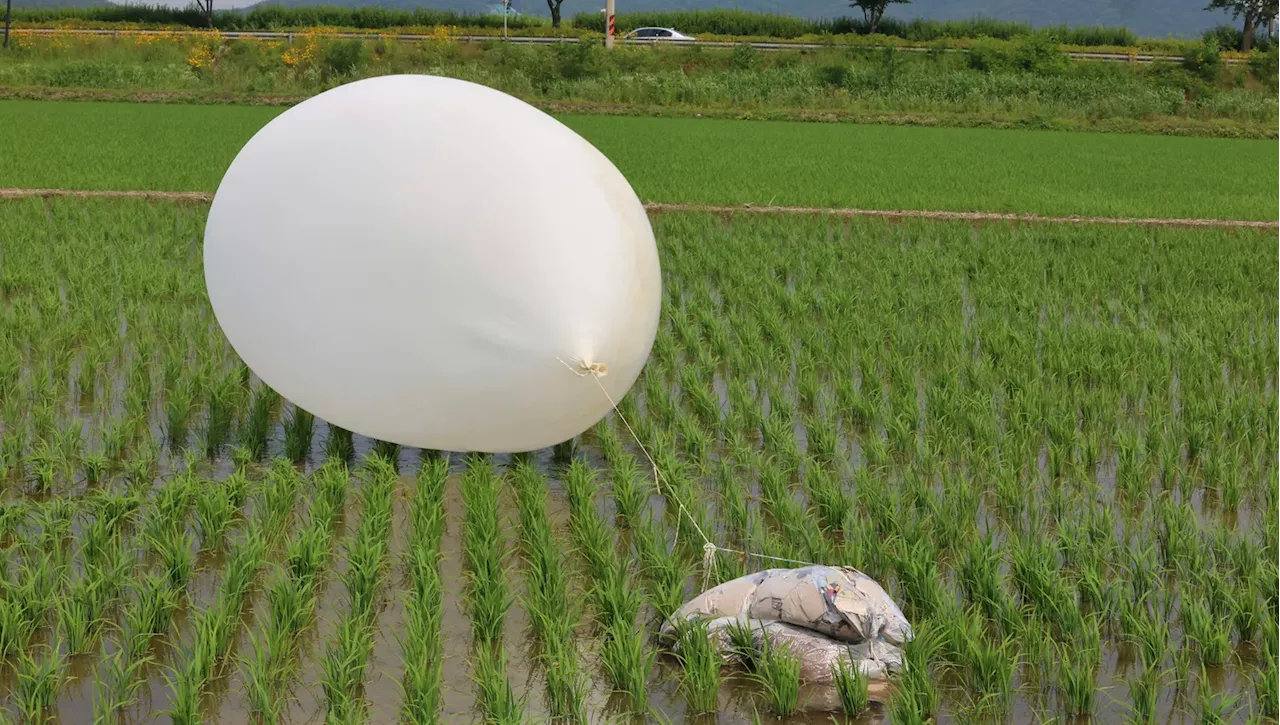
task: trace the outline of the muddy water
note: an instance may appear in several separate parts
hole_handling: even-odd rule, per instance
[[[400,560],[409,534],[409,495],[417,469],[417,451],[404,450],[399,457],[403,479],[393,505],[388,578],[376,615],[377,632],[363,692],[369,723],[396,723],[402,695],[399,683],[403,670],[398,633],[403,631],[403,571]],[[343,548],[360,519],[354,488],[336,527],[329,569],[318,584],[314,622],[298,639],[298,674],[289,698],[287,723],[323,722],[326,708],[320,683],[324,654],[348,605],[341,578],[347,567]],[[463,508],[459,479],[461,463],[457,461],[445,491],[446,530],[442,541],[444,596],[443,632],[446,659],[443,719],[447,722],[472,722],[477,718],[470,666],[470,623],[461,605]],[[170,642],[156,638],[137,703],[121,718],[124,723],[169,723],[169,668],[181,663],[180,651],[191,641],[191,615],[214,602],[226,565],[225,551],[199,553],[188,588],[189,598],[176,612]],[[509,678],[530,719],[545,720],[544,681],[532,655],[535,649],[520,602],[524,573],[516,551],[517,522],[514,496],[508,491],[501,514],[510,555],[508,581],[517,600],[506,616],[503,642],[507,657]],[[736,724],[756,721],[772,722],[753,682],[742,676],[727,675],[721,693],[721,712],[716,715],[688,715],[678,685],[679,667],[663,656],[652,672],[649,704],[656,714],[647,721]],[[248,631],[258,631],[267,612],[263,590],[283,556],[283,539],[269,554],[269,561],[247,601],[231,655],[209,686],[203,709],[208,722],[242,723],[251,720],[239,658],[249,651]],[[1107,644],[1097,681],[1098,693],[1095,722],[1121,722],[1128,713],[1126,678],[1138,672],[1131,653]],[[91,723],[99,657],[95,654],[73,657],[68,663],[69,682],[59,696],[57,718],[62,723]],[[644,722],[626,715],[605,687],[596,652],[597,643],[584,610],[579,629],[580,659],[592,685],[586,702],[591,721]],[[589,583],[569,547],[567,500],[558,478],[558,469],[547,452],[535,460],[549,479],[548,511],[557,535],[565,544],[572,597],[578,602]],[[1040,722],[1061,712],[1050,688],[1019,680],[1022,685],[1007,720],[1011,722]],[[1195,681],[1178,692],[1166,687],[1159,701],[1161,723],[1190,722],[1196,688]],[[835,694],[828,689],[807,687],[802,693],[806,704],[817,711],[785,719],[794,725],[831,722]],[[1252,685],[1240,666],[1207,671],[1212,687],[1227,696],[1241,694],[1247,702]],[[963,692],[947,683],[940,683],[944,706],[938,722],[960,722],[951,708],[963,702]],[[14,668],[0,670],[0,688],[7,712],[14,714]],[[877,703],[856,722],[879,723],[888,719],[884,705]],[[613,499],[606,494],[599,499],[601,514],[613,519]],[[662,517],[665,501],[655,494],[649,504],[656,515]],[[218,460],[207,474],[219,477],[231,464]],[[358,452],[371,450],[372,442],[356,437]],[[56,646],[56,634],[46,629],[41,639]],[[113,650],[111,627],[107,627],[106,650]],[[1252,651],[1241,648],[1238,655],[1247,662]],[[498,455],[494,464],[505,467],[509,459]],[[269,452],[278,452],[279,431]],[[1176,642],[1182,635],[1174,626],[1171,633]],[[688,582],[688,593],[693,595],[695,582]],[[1247,522],[1248,508],[1239,515]]]

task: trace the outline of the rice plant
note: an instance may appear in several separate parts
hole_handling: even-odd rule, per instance
[[[294,406],[285,422],[283,449],[285,457],[297,464],[305,461],[309,454],[314,433],[315,421],[314,415],[300,407]]]
[[[852,664],[847,658],[841,658],[837,665],[833,666],[832,670],[833,681],[842,710],[847,717],[855,718],[862,714],[868,707],[870,702],[869,689],[869,679],[859,666]]]
[[[359,690],[366,677],[369,656],[372,649],[374,632],[367,619],[360,617],[348,617],[343,619],[322,661],[320,683],[325,702],[326,720],[345,722],[357,717],[366,704],[358,698]]]
[[[483,721],[488,725],[519,725],[525,721],[525,699],[516,697],[506,670],[506,655],[501,648],[483,644],[475,651],[473,663],[473,680],[477,696],[477,703],[483,715]]]
[[[1156,722],[1158,703],[1161,691],[1161,671],[1153,667],[1144,666],[1142,673],[1128,682],[1128,700],[1130,707],[1130,722],[1139,723],[1152,723]]]
[[[719,693],[721,682],[721,660],[710,640],[710,636],[705,622],[699,619],[692,619],[680,623],[677,629],[677,656],[681,662],[680,687],[691,712],[698,713],[716,712],[719,707]]]
[[[789,716],[798,711],[800,704],[800,685],[801,659],[785,645],[772,643],[768,636],[764,636],[760,657],[753,676],[768,701],[771,711],[777,716]]]
[[[102,655],[95,676],[93,702],[93,717],[95,725],[103,725],[118,722],[121,713],[132,707],[138,700],[138,691],[147,683],[142,671],[152,663],[151,658],[131,656],[123,646],[108,654],[105,642]]]
[[[479,458],[469,459],[462,483],[462,493],[466,511],[463,528],[464,577],[465,604],[471,623],[472,640],[478,645],[487,645],[500,641],[506,612],[512,604],[513,598],[505,582],[505,557],[506,547],[498,518],[500,507],[498,493],[501,482],[494,472],[489,462]]]
[[[633,712],[642,712],[648,706],[648,683],[658,652],[648,647],[647,638],[643,630],[635,626],[632,621],[617,619],[605,630],[600,648],[601,663],[609,682],[614,690],[625,694]]]
[[[328,428],[328,436],[325,443],[325,454],[327,458],[349,464],[356,457],[352,432],[337,426],[330,424]]]
[[[14,702],[18,711],[27,723],[41,723],[52,719],[52,712],[62,688],[68,680],[65,656],[56,648],[46,647],[44,656],[38,659],[27,652],[19,652],[15,674]]]
[[[400,641],[405,669],[401,686],[405,694],[400,715],[408,722],[420,724],[439,722],[443,699],[443,683],[444,669],[441,624],[443,613],[443,584],[439,575],[440,543],[444,530],[443,496],[448,472],[448,460],[436,459],[424,463],[417,477],[412,512],[413,529],[410,547],[405,556],[410,582],[406,604],[405,631]]]
[[[240,431],[240,444],[245,447],[254,460],[261,460],[266,454],[274,410],[280,399],[280,395],[266,385],[259,385],[254,392],[251,400],[247,418],[242,424]]]

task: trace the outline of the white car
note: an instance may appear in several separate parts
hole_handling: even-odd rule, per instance
[[[626,39],[693,41],[697,39],[669,28],[663,28],[647,27],[645,28],[639,28],[630,32],[623,36]]]

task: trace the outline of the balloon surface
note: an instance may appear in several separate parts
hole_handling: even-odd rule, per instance
[[[284,112],[259,131],[237,155],[218,187],[206,222],[204,254],[206,285],[216,317],[229,342],[254,373],[290,401],[334,425],[401,445],[452,451],[512,452],[534,450],[568,440],[596,424],[633,385],[650,353],[658,325],[662,285],[657,250],[645,209],[624,177],[602,153],[556,119],[509,95],[467,81],[402,74],[361,80],[324,92]],[[607,365],[607,375],[592,376],[582,366]]]

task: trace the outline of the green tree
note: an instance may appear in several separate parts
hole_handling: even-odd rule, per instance
[[[1252,47],[1259,25],[1268,21],[1280,12],[1280,0],[1211,0],[1205,10],[1225,10],[1231,13],[1232,17],[1238,19],[1243,18],[1243,31],[1240,51],[1248,52]]]
[[[861,10],[868,25],[868,33],[873,34],[877,31],[880,22],[889,4],[894,3],[909,3],[911,0],[851,0],[850,6]]]

